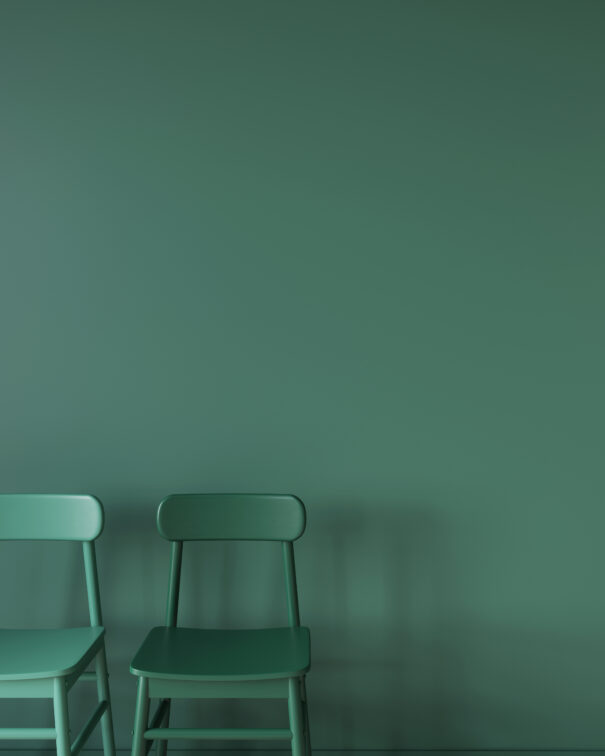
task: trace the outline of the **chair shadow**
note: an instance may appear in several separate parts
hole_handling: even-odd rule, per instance
[[[308,684],[314,741],[324,747],[340,749],[398,749],[427,747],[422,738],[427,731],[435,733],[437,741],[450,742],[453,715],[442,678],[451,673],[448,650],[443,644],[440,624],[454,577],[447,569],[448,555],[447,524],[419,502],[391,502],[376,504],[359,499],[350,498],[316,503],[310,516],[308,538],[300,542],[301,570],[301,604],[305,609],[304,620],[311,626],[313,635],[313,665]]]

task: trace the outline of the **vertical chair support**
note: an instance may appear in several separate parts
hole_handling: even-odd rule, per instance
[[[311,756],[312,752],[309,717],[308,710],[308,702],[306,688],[306,677],[300,678],[301,695],[303,714],[304,740],[305,740],[305,752],[306,756]]]
[[[300,626],[300,620],[296,574],[295,567],[293,542],[287,541],[283,541],[282,547],[287,598],[288,612],[288,617],[290,626]],[[300,701],[299,705],[302,709],[302,725],[304,736],[304,749],[306,756],[311,756],[311,742],[305,677],[301,677],[298,682],[300,687],[299,693]],[[293,754],[294,752],[294,735],[293,737]]]
[[[69,732],[69,724],[67,698],[67,689],[64,678],[60,677],[55,677],[53,685],[53,701],[54,715],[56,734],[56,746],[57,756],[71,756],[71,751]]]
[[[286,585],[286,589],[288,612],[289,626],[296,627],[300,625],[298,597],[293,546],[292,542],[288,541],[282,541],[282,548]]]
[[[166,615],[166,626],[171,627],[176,627],[177,623],[179,601],[183,545],[183,541],[173,541],[171,544],[171,550],[169,584]],[[165,699],[165,713],[162,720],[158,725],[162,727],[168,727],[169,723],[171,703],[171,699]],[[167,741],[159,739],[157,742],[157,756],[165,756],[167,749]]]
[[[103,748],[104,756],[115,756],[115,747],[111,705],[108,678],[108,673],[105,647],[103,646],[97,655],[95,662],[95,668],[97,680],[97,691],[99,704],[105,700],[107,707],[101,718],[101,724]]]
[[[101,612],[96,557],[94,542],[90,541],[82,541],[87,591],[91,626],[102,626],[102,616]]]
[[[290,727],[292,735],[292,756],[304,756],[305,748],[305,743],[300,692],[299,678],[289,678],[289,689],[288,704]]]
[[[158,724],[158,727],[164,728],[168,728],[170,711],[171,699],[163,699],[159,706],[165,705],[164,711]],[[165,756],[167,749],[167,740],[161,739],[157,740],[156,752],[157,756]]]
[[[132,756],[145,756],[147,751],[144,736],[148,721],[149,712],[148,679],[142,676],[138,678],[137,698],[136,703],[134,732],[133,733]]]
[[[106,702],[107,706],[102,716],[101,723],[104,756],[115,756],[115,747],[111,705],[108,681],[108,673],[105,646],[103,645],[95,658],[95,668],[98,698],[99,703]],[[90,620],[92,626],[102,626],[102,621],[95,544],[91,541],[82,541]]]
[[[183,541],[172,541],[171,546],[169,585],[166,618],[166,626],[171,627],[176,627],[177,621],[179,598],[182,560]]]

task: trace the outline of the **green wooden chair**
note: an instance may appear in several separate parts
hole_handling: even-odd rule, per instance
[[[310,665],[310,638],[308,628],[300,626],[293,543],[304,531],[306,518],[304,505],[297,497],[285,495],[234,494],[184,494],[168,496],[160,505],[156,516],[159,534],[171,542],[171,553],[166,624],[151,630],[132,661],[131,672],[138,677],[138,685],[132,755],[142,756],[148,752],[154,740],[158,743],[158,754],[165,754],[169,739],[291,740],[293,756],[310,756],[311,750],[305,678]],[[221,630],[177,627],[177,621],[183,542],[193,540],[248,540],[281,541],[282,545],[288,613],[288,627],[247,630]],[[289,729],[209,729],[168,727],[171,699],[205,699],[283,699],[288,701]],[[150,701],[151,697],[160,699],[156,712],[149,723]]]
[[[94,540],[101,534],[104,522],[104,512],[100,501],[88,495],[0,494],[0,540],[66,540],[82,542],[91,626],[61,629],[0,629],[0,698],[51,698],[54,705],[54,727],[0,728],[0,739],[23,740],[55,740],[58,756],[77,754],[83,747],[96,725],[101,721],[104,756],[114,756],[115,750],[107,671],[105,646],[100,604]],[[96,681],[99,704],[77,737],[71,743],[67,699],[68,692],[78,680]],[[89,664],[94,663],[95,672],[86,671]]]

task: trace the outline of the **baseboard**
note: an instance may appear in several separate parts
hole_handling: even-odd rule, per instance
[[[592,754],[605,754],[605,749],[546,749],[447,749],[443,750],[433,749],[414,750],[402,749],[376,749],[372,750],[362,749],[313,749],[313,756],[387,756],[391,754],[400,754],[404,756],[466,756],[526,756],[584,756]],[[169,752],[170,756],[192,756],[198,754],[205,756],[258,756],[269,753],[278,756],[291,753],[290,749],[276,748],[250,749],[246,748],[236,749],[217,749],[193,748],[178,750],[171,748]],[[57,753],[53,747],[31,749],[25,748],[0,746],[0,756],[44,756]],[[80,752],[84,756],[100,756],[103,752],[102,748],[86,749]],[[130,749],[118,749],[115,756],[130,756]]]

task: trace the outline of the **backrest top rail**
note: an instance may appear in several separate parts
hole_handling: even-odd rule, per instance
[[[167,497],[160,504],[157,516],[157,525],[160,535],[169,540],[257,540],[294,541],[303,534],[306,523],[306,512],[302,501],[296,496],[285,494],[264,494],[220,493],[216,494],[174,494]]]
[[[104,512],[100,501],[92,495],[54,494],[0,494],[0,540],[58,540],[93,541],[101,534],[104,524]]]

